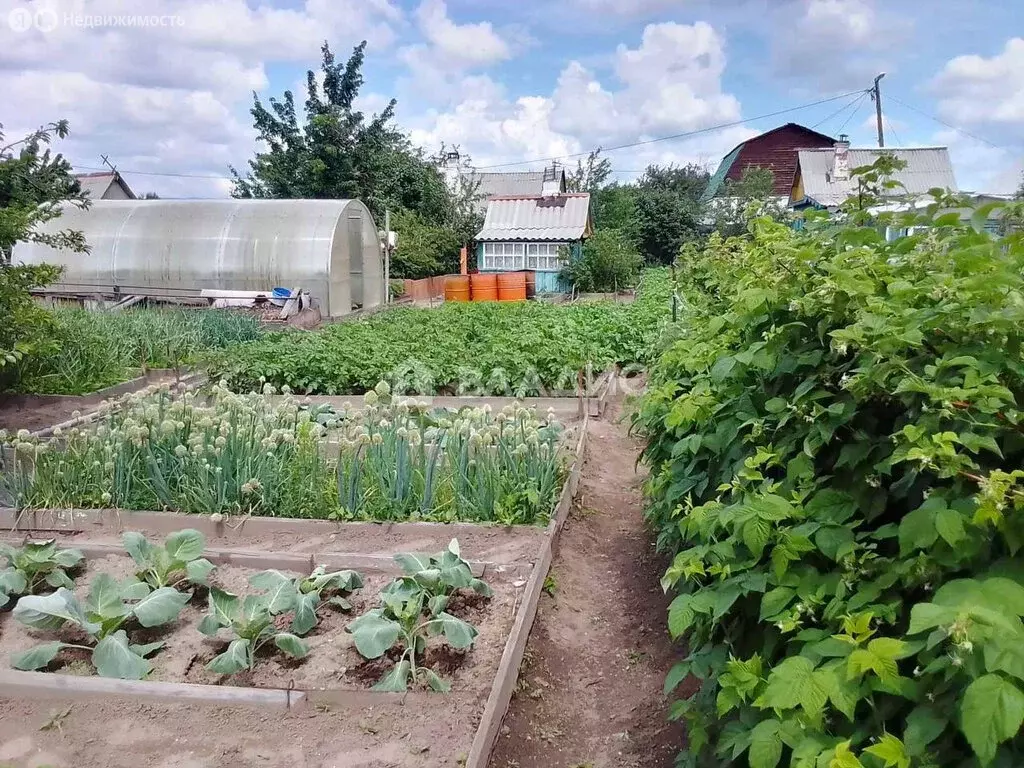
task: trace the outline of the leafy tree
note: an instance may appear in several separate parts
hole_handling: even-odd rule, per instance
[[[415,212],[403,210],[392,216],[391,226],[398,234],[398,245],[391,257],[391,277],[416,279],[459,270],[459,251],[464,241],[454,229],[431,224]]]
[[[751,221],[757,218],[766,216],[776,221],[784,220],[787,211],[786,204],[778,201],[774,188],[774,174],[770,169],[757,167],[747,167],[739,180],[730,179],[726,181],[724,194],[706,203],[709,216],[714,222],[713,229],[723,237],[735,236],[746,232]]]
[[[614,291],[636,285],[643,263],[643,259],[630,239],[619,230],[611,229],[598,230],[584,243],[582,256],[566,265],[562,272],[562,279],[569,281],[581,292],[603,291]]]
[[[81,232],[67,230],[51,233],[38,231],[38,226],[59,217],[62,203],[87,208],[89,202],[72,173],[71,164],[60,154],[52,155],[48,146],[54,137],[65,138],[69,132],[68,121],[63,120],[43,126],[21,140],[6,144],[0,125],[0,319],[0,390],[8,388],[16,381],[20,363],[28,356],[53,350],[53,316],[33,300],[29,291],[55,282],[60,276],[61,268],[46,265],[32,266],[10,264],[13,247],[17,242],[33,242],[78,252],[86,251],[88,247]]]
[[[708,171],[690,163],[684,166],[650,166],[636,183],[635,200],[636,214],[634,223],[629,230],[641,253],[648,261],[665,264],[670,263],[677,257],[682,244],[699,238],[702,215],[701,195],[706,187],[709,177]]]
[[[601,147],[589,152],[586,160],[580,159],[575,170],[568,173],[566,179],[566,187],[568,192],[588,192],[593,194],[603,186],[612,172],[611,161],[607,158],[600,158]]]

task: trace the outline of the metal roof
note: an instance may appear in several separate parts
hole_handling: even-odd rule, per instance
[[[589,217],[590,195],[586,193],[572,193],[549,197],[536,196],[492,197],[488,202],[483,228],[474,238],[479,241],[503,241],[516,240],[564,242],[578,240],[589,233]]]
[[[95,173],[87,173],[75,174],[75,178],[79,183],[82,191],[87,193],[91,200],[106,199],[108,191],[113,184],[118,184],[123,191],[126,199],[136,199],[135,194],[119,174],[115,172],[99,172]]]
[[[882,195],[899,197],[910,195],[922,195],[937,187],[957,192],[957,186],[947,147],[928,147],[924,148],[870,149],[848,149],[848,169],[871,165],[883,153],[893,155],[906,163],[906,167],[894,173],[892,179],[901,183],[902,187],[882,191]],[[827,207],[839,205],[857,192],[856,179],[834,180],[832,174],[835,150],[831,148],[799,150],[798,160],[805,196],[816,203]]]
[[[491,197],[500,196],[533,196],[542,194],[545,171],[508,172],[473,172],[468,174],[469,184],[477,184],[475,195],[477,208],[482,211]],[[566,188],[565,175],[564,169],[559,169],[559,190],[564,192]]]

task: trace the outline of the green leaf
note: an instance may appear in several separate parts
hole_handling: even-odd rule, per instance
[[[100,629],[99,625],[88,621],[84,611],[74,594],[65,588],[60,588],[49,595],[36,596],[32,595],[21,597],[13,610],[13,617],[20,622],[34,628],[48,630],[57,630],[67,621],[80,626],[89,634],[96,634]]]
[[[676,689],[681,682],[689,676],[692,665],[688,662],[677,662],[670,670],[666,677],[664,685],[663,691],[666,696]]]
[[[299,592],[294,579],[278,570],[266,570],[250,576],[249,582],[252,586],[266,592],[267,606],[271,613],[275,615],[292,610],[298,598]]]
[[[432,625],[436,632],[444,635],[448,642],[453,648],[460,649],[470,648],[479,632],[473,626],[450,614],[442,612],[433,621],[438,623]]]
[[[948,722],[946,718],[939,716],[934,708],[927,706],[917,706],[907,717],[903,740],[909,755],[913,757],[919,757],[923,756],[929,744],[939,737],[945,729]]]
[[[362,656],[368,659],[377,659],[394,646],[402,629],[398,622],[385,618],[378,612],[371,611],[357,618],[346,627],[352,635],[357,649]]]
[[[493,597],[493,592],[490,586],[480,579],[473,578],[470,583],[470,587],[475,592],[485,597]]]
[[[815,664],[805,657],[789,657],[773,668],[768,677],[766,688],[754,704],[762,708],[771,708],[781,711],[795,708],[799,706],[810,715],[815,716],[823,709],[828,697],[827,682],[819,675],[815,675]]]
[[[769,619],[782,612],[795,596],[795,590],[788,587],[778,587],[765,593],[762,599],[760,611],[760,620]]]
[[[423,667],[421,671],[426,680],[428,685],[432,691],[446,693],[451,691],[451,684],[441,678],[429,668]]]
[[[782,742],[779,732],[779,721],[775,719],[760,721],[752,730],[749,751],[749,768],[774,768],[780,762],[782,751]]]
[[[122,537],[122,543],[125,549],[137,565],[141,567],[147,567],[154,548],[140,532],[125,532]]]
[[[743,527],[742,534],[743,543],[751,552],[755,558],[760,558],[769,540],[771,532],[771,522],[762,518],[753,518],[746,523]]]
[[[121,600],[130,601],[135,601],[140,600],[147,596],[151,591],[151,587],[144,581],[136,581],[135,580],[122,582],[119,586]]]
[[[430,556],[425,554],[409,553],[400,553],[394,555],[393,559],[401,566],[405,573],[411,576],[417,573],[431,568]]]
[[[221,627],[229,626],[240,613],[240,601],[237,595],[221,590],[216,587],[211,587],[208,598],[209,612],[208,616]]]
[[[141,657],[145,658],[156,652],[164,647],[166,643],[161,641],[145,644],[130,644],[129,647],[131,651]]]
[[[276,647],[289,656],[293,658],[304,658],[308,653],[308,648],[304,642],[298,637],[289,633],[281,632],[275,635],[274,640]]]
[[[386,692],[403,692],[407,690],[408,682],[411,670],[410,661],[403,659],[387,673],[382,677],[380,681],[373,686],[371,690]]]
[[[988,765],[994,758],[999,744],[1014,737],[1020,729],[1024,716],[1024,693],[1015,685],[996,674],[986,674],[972,682],[968,687],[961,702],[961,729],[982,765]]]
[[[122,588],[110,574],[100,572],[92,581],[86,601],[86,609],[92,614],[102,619],[118,618],[130,614],[130,608],[123,603],[122,596]]]
[[[163,587],[152,592],[132,607],[132,613],[143,627],[153,627],[168,623],[176,619],[190,598],[191,593],[182,593],[171,587]]]
[[[144,658],[130,649],[127,636],[124,630],[120,630],[101,639],[93,649],[92,660],[99,676],[103,677],[132,680],[141,680],[152,670],[152,665]]]
[[[214,564],[205,558],[199,558],[186,563],[185,568],[186,574],[190,582],[195,585],[209,586],[209,575],[215,568]]]
[[[904,743],[891,734],[884,733],[878,742],[865,749],[864,751],[880,759],[883,763],[885,768],[910,768],[911,760],[904,747]]]
[[[846,741],[839,744],[835,747],[834,754],[827,768],[864,768],[863,764],[850,750],[850,741]]]
[[[828,525],[818,530],[814,537],[815,543],[822,553],[832,560],[837,561],[853,551],[855,542],[854,533],[847,525]]]
[[[985,643],[983,649],[985,668],[988,672],[1002,671],[1024,682],[1024,645],[1019,637],[1004,637],[996,636]]]
[[[305,635],[315,627],[318,621],[316,613],[316,609],[319,602],[319,595],[315,592],[297,595],[294,605],[294,613],[290,628],[295,635]]]
[[[967,536],[966,534],[961,514],[956,510],[947,507],[940,510],[937,514],[935,520],[935,526],[938,533],[949,545],[954,547]]]
[[[212,659],[205,667],[216,674],[229,675],[250,668],[252,659],[252,648],[250,642],[244,639],[234,639],[229,645],[227,650]]]
[[[164,545],[168,555],[174,560],[182,563],[186,563],[201,556],[205,547],[205,538],[202,533],[194,529],[183,529],[170,534],[167,538]]]
[[[841,524],[847,521],[857,510],[857,505],[853,497],[844,492],[830,489],[825,489],[817,493],[804,505],[804,509],[809,518],[822,522],[826,522],[834,524]]]
[[[909,625],[907,632],[911,636],[938,626],[946,626],[955,621],[957,613],[955,609],[930,603],[918,603],[913,606]]]
[[[0,572],[0,593],[8,595],[19,595],[26,591],[28,584],[27,580],[21,572],[12,567],[8,567]]]
[[[31,671],[43,668],[50,664],[66,644],[61,642],[47,642],[24,651],[11,654],[11,661],[13,668],[25,671]]]
[[[901,555],[905,556],[917,549],[926,549],[936,542],[938,535],[936,524],[937,509],[934,504],[930,505],[926,502],[923,506],[904,515],[899,525],[899,542]]]
[[[775,414],[779,413],[787,409],[788,405],[787,401],[785,399],[776,397],[769,400],[765,403],[765,409],[768,413]]]
[[[84,558],[83,553],[77,549],[67,549],[57,551],[53,557],[54,562],[62,568],[75,568]]]
[[[64,587],[68,589],[74,589],[74,582],[68,577],[64,570],[60,568],[56,568],[44,576],[44,580],[47,585],[55,588]]]

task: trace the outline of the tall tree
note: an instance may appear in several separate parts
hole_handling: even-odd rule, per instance
[[[683,166],[649,166],[636,183],[636,219],[633,231],[634,240],[647,260],[656,263],[671,263],[677,256],[683,243],[699,238],[703,215],[700,199],[710,177],[705,168],[692,164]]]
[[[307,71],[307,97],[300,116],[292,91],[285,91],[281,99],[270,97],[268,109],[255,93],[251,112],[258,135],[267,147],[248,162],[249,169],[244,177],[233,167],[235,197],[284,198],[357,198],[365,202],[377,218],[381,218],[385,208],[413,210],[434,221],[445,215],[449,207],[448,191],[435,163],[423,155],[393,123],[396,100],[392,99],[382,112],[368,118],[353,106],[364,80],[362,73],[366,41],[359,44],[345,63],[338,62],[326,41],[321,48],[323,87],[318,84],[316,71]]]
[[[611,161],[607,158],[600,157],[601,149],[600,147],[588,153],[586,160],[578,159],[576,169],[567,173],[566,180],[567,192],[587,192],[592,194],[604,186],[612,171]]]

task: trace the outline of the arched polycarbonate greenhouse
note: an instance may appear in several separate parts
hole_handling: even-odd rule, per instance
[[[385,295],[383,264],[377,231],[368,208],[358,200],[152,200],[96,201],[86,210],[66,206],[62,216],[45,224],[46,231],[81,230],[91,249],[89,253],[75,253],[24,242],[15,247],[12,262],[57,264],[66,267],[60,282],[47,291],[77,294],[108,293],[160,295],[161,290],[170,293],[208,289],[270,291],[273,287],[302,288],[320,300],[326,316],[346,315],[355,307],[371,307],[383,303]]]

